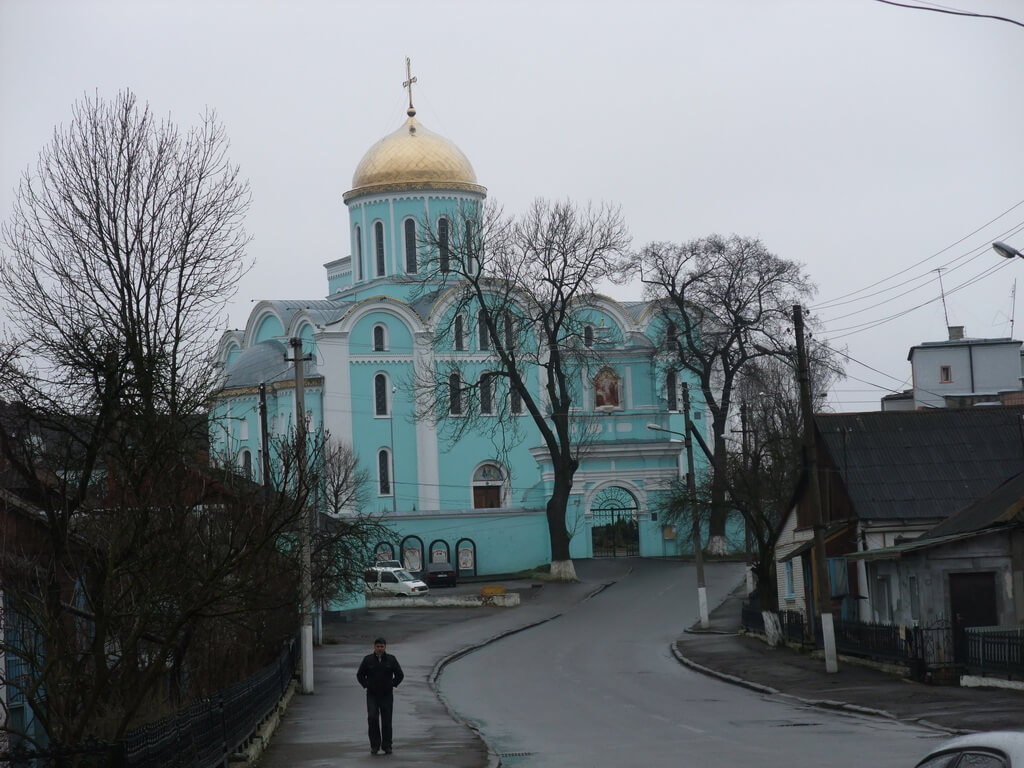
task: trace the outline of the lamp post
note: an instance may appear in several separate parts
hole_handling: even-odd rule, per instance
[[[1024,258],[1024,253],[1002,241],[996,241],[992,243],[992,248],[1001,256],[1005,258],[1012,258],[1017,257]]]
[[[698,590],[698,602],[701,627],[706,630],[709,626],[709,617],[703,563],[702,543],[700,533],[700,521],[697,513],[696,496],[696,490],[692,444],[690,433],[692,427],[690,416],[688,391],[684,386],[684,405],[686,417],[686,434],[682,433],[650,423],[646,425],[648,430],[664,432],[684,437],[684,447],[687,458],[687,481],[688,495],[693,516],[692,534]]]

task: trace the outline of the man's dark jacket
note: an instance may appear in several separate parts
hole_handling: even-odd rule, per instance
[[[364,657],[357,672],[357,679],[361,686],[376,696],[386,696],[391,695],[393,688],[398,686],[404,678],[404,674],[395,656],[385,653],[378,659],[376,653],[372,653]]]

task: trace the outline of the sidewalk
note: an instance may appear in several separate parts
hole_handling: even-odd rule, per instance
[[[522,600],[517,608],[376,608],[349,622],[325,626],[325,644],[314,650],[314,694],[293,696],[259,764],[260,768],[327,768],[340,765],[439,766],[450,768],[476,768],[499,765],[497,758],[470,726],[453,716],[434,684],[444,665],[467,652],[493,640],[554,618],[627,574],[629,565],[621,560],[577,561],[578,584],[535,584],[527,581],[495,581],[519,592]],[[389,652],[399,658],[406,679],[395,692],[394,753],[386,757],[369,754],[364,694],[354,676],[361,658],[371,651],[376,636],[386,637]]]
[[[771,695],[789,698],[811,705],[872,714],[956,732],[1024,728],[1024,692],[992,688],[964,688],[949,686],[932,686],[908,681],[879,670],[840,660],[839,672],[826,674],[824,660],[786,647],[772,648],[756,637],[739,635],[742,595],[739,589],[710,614],[710,629],[702,631],[698,625],[684,633],[673,646],[673,652],[682,663],[713,676]]]

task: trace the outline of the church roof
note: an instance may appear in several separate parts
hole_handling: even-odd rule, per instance
[[[227,369],[223,389],[230,389],[256,386],[261,383],[269,384],[294,378],[294,370],[291,364],[285,361],[285,357],[290,357],[291,350],[282,342],[277,340],[270,340],[257,343],[241,351],[237,357]],[[306,362],[304,373],[306,377],[319,376],[315,361]]]
[[[318,300],[300,299],[298,300],[269,300],[265,302],[276,310],[285,328],[289,327],[296,313],[305,311],[315,323],[322,325],[332,322],[340,317],[349,305],[327,300]]]
[[[346,202],[358,196],[381,192],[436,188],[484,193],[486,189],[477,183],[476,175],[467,157],[454,143],[422,126],[415,118],[415,110],[410,108],[408,118],[402,126],[370,147],[357,166],[352,181],[352,189],[344,194],[343,198]]]

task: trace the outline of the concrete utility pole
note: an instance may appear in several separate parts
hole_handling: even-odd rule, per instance
[[[741,399],[740,410],[742,455],[744,473],[748,473],[750,468],[750,456],[748,438],[748,414],[746,401]],[[746,567],[746,592],[749,596],[754,590],[752,546],[752,542],[749,519],[744,518]]]
[[[693,517],[692,536],[696,569],[700,623],[703,629],[709,628],[709,618],[700,529],[700,518],[698,514],[695,473],[692,440],[691,434],[694,428],[692,424],[688,383],[682,382],[681,388],[685,418],[685,430],[684,445],[687,457],[687,485],[690,504]]]
[[[828,572],[825,542],[825,526],[823,520],[817,464],[817,452],[806,350],[804,342],[804,325],[801,305],[793,305],[793,316],[797,355],[797,372],[804,432],[805,468],[808,478],[807,495],[812,511],[814,534],[813,555],[812,559],[816,607],[821,621],[827,673],[838,672],[838,664],[831,601],[831,590]]]
[[[310,512],[308,500],[304,500],[301,511],[299,524],[300,568],[301,642],[300,688],[303,694],[312,694],[314,690],[313,665],[313,616],[311,574]],[[296,427],[295,431],[297,472],[297,490],[300,497],[306,492],[304,486],[307,474],[306,459],[306,421],[304,401],[304,362],[306,358],[302,352],[302,342],[300,338],[293,337],[288,341],[293,350],[292,361],[295,367]]]

